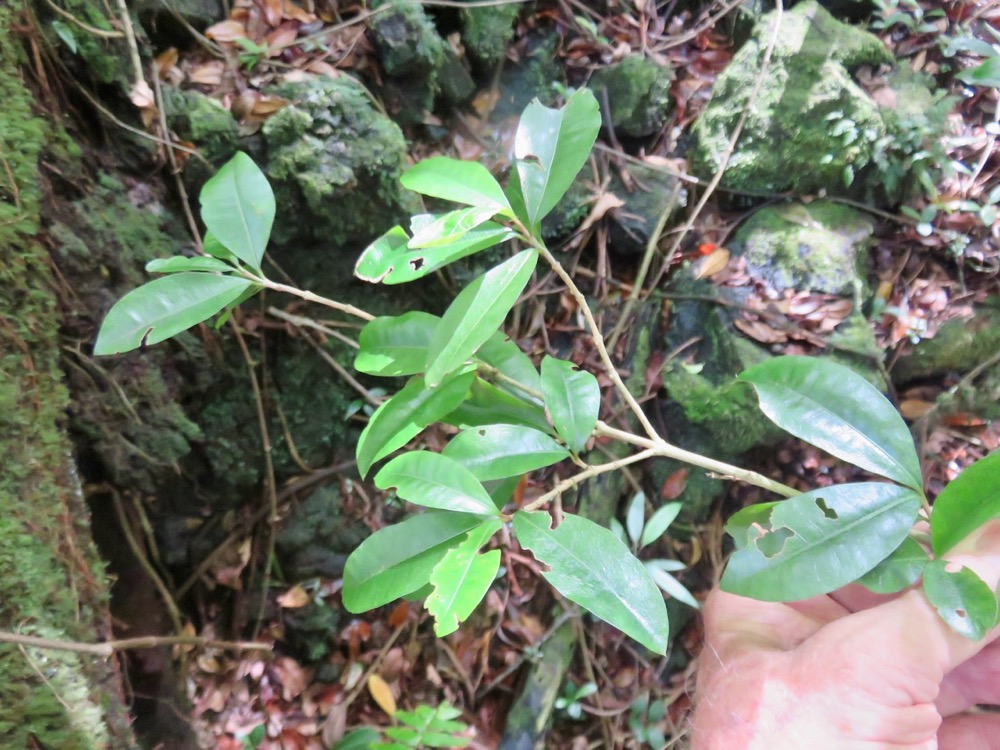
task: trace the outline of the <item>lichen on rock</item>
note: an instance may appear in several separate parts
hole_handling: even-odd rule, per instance
[[[630,137],[644,137],[659,131],[665,123],[672,106],[670,91],[672,71],[669,67],[661,66],[640,54],[633,54],[626,57],[620,62],[601,69],[594,74],[587,86],[595,93],[604,111],[606,102],[605,120],[610,121],[618,134]]]

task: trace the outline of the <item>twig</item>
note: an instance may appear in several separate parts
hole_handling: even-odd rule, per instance
[[[309,328],[317,330],[341,342],[354,349],[359,349],[360,347],[358,342],[331,328],[320,323],[313,319],[288,313],[280,309],[270,305],[267,309],[268,314],[285,321],[299,328]]]
[[[121,16],[121,20],[135,76],[135,83],[137,86],[145,83],[143,71],[143,67],[139,50],[126,1],[127,0],[117,0]]]
[[[125,37],[125,33],[118,31],[113,31],[105,30],[92,26],[81,20],[71,13],[60,7],[51,0],[45,0],[46,5],[54,12],[61,16],[85,31],[97,37],[107,39],[120,39]]]
[[[302,290],[295,287],[273,281],[262,276],[258,276],[242,268],[241,275],[266,288],[296,296],[307,301],[313,302],[368,321],[373,320],[375,316],[349,304],[343,303],[320,296],[306,290]]]
[[[632,463],[648,459],[657,455],[657,451],[653,449],[647,449],[632,455],[603,464],[589,466],[582,471],[557,483],[554,488],[522,508],[523,511],[531,511],[539,509],[551,500],[581,483],[595,476],[617,470]]]
[[[114,640],[92,644],[52,639],[0,631],[0,642],[43,649],[69,651],[107,657],[112,655],[117,651],[152,648],[161,646],[184,645],[239,651],[251,650],[271,652],[272,648],[270,644],[251,642],[239,642],[209,639],[192,636],[148,636]]]

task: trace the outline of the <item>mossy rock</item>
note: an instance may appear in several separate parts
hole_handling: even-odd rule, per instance
[[[278,244],[315,240],[331,252],[351,245],[353,253],[416,209],[413,196],[400,187],[398,180],[405,164],[406,142],[398,126],[375,109],[362,87],[345,76],[336,80],[318,76],[301,82],[279,84],[269,91],[294,102],[271,117],[262,129],[267,154],[266,173],[272,184],[279,209],[273,237]],[[331,262],[345,263],[344,259],[333,256]]]
[[[627,168],[634,181],[636,187],[629,193],[616,170],[612,172],[609,190],[625,202],[623,206],[609,213],[609,237],[611,250],[617,255],[627,257],[641,257],[644,253],[662,213],[669,210],[669,218],[686,205],[687,190],[682,189],[677,177],[661,170],[631,164]]]
[[[521,5],[513,3],[486,7],[462,8],[461,13],[461,39],[468,55],[483,67],[493,68],[503,61],[507,47],[514,37],[514,24],[521,12]]]
[[[978,307],[971,318],[956,319],[945,322],[933,338],[925,339],[914,345],[911,350],[899,358],[893,369],[893,380],[900,384],[906,384],[920,379],[936,377],[950,373],[963,375],[1000,351],[1000,301],[993,299],[991,304]]]
[[[236,153],[240,136],[239,127],[231,112],[223,107],[218,100],[193,90],[182,90],[165,84],[162,88],[164,109],[168,126],[181,140],[193,143],[210,167],[196,158],[188,160],[184,172],[186,182],[194,189],[198,189],[211,175],[210,169],[219,167]]]
[[[587,87],[593,90],[604,111],[606,100],[605,122],[610,121],[617,134],[636,138],[648,136],[659,131],[664,126],[672,106],[670,91],[673,74],[670,68],[659,65],[639,53],[626,57],[620,62],[597,71],[591,79]]]
[[[877,105],[851,77],[851,71],[861,65],[892,64],[892,57],[877,37],[834,19],[822,6],[811,0],[784,13],[766,80],[753,102],[749,102],[749,114],[721,184],[728,189],[765,193],[791,191],[799,195],[825,191],[832,194],[847,194],[860,172],[873,163],[887,130]],[[778,16],[770,12],[759,20],[751,37],[716,80],[711,101],[693,128],[697,143],[693,156],[694,171],[701,177],[710,177],[719,169],[734,127],[746,109]]]
[[[501,119],[507,117],[520,116],[527,105],[536,98],[545,106],[553,106],[557,96],[557,87],[566,85],[565,69],[558,59],[557,53],[560,42],[558,35],[551,33],[545,35],[537,33],[530,36],[525,46],[525,52],[519,63],[505,66],[500,78],[499,90],[500,94],[494,112],[495,117]]]
[[[347,557],[370,533],[370,529],[363,523],[345,516],[339,489],[334,485],[328,485],[312,493],[308,498],[294,506],[292,511],[284,521],[276,540],[276,547],[285,577],[291,582],[299,582],[313,578],[335,579],[341,577]]]
[[[41,22],[38,27],[45,35],[54,48],[61,51],[64,62],[77,73],[81,81],[91,81],[116,88],[120,94],[128,93],[135,75],[125,38],[100,37],[85,31],[55,12],[44,2],[35,2],[34,6]],[[107,4],[98,0],[57,0],[58,6],[89,26],[112,33],[119,31],[119,20],[109,13],[118,13],[118,6]],[[63,37],[69,37],[76,48],[75,52]]]

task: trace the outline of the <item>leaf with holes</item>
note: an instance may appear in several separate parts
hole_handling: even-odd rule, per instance
[[[921,493],[923,484],[919,460],[907,426],[892,404],[873,386],[849,368],[826,360],[797,356],[785,356],[772,359],[743,372],[738,378],[751,384],[757,391],[762,411],[775,423],[792,434],[842,459],[881,476],[888,477]]]
[[[921,506],[921,496],[910,489],[886,483],[867,482],[834,486],[805,493],[775,504],[768,516],[758,516],[746,527],[732,527],[738,550],[731,558],[721,582],[722,590],[765,601],[795,601],[831,592],[858,579],[891,554],[906,539]]]
[[[472,281],[454,300],[444,314],[429,347],[425,378],[428,384],[434,386],[446,375],[459,367],[475,353],[499,328],[522,292],[537,263],[538,253],[530,249],[521,252]]]
[[[599,415],[600,403],[600,390],[596,378],[588,372],[576,369],[572,363],[547,356],[541,362],[541,384],[548,413],[557,432],[574,452],[578,453],[584,448],[595,427]]]
[[[352,613],[364,612],[415,592],[427,585],[432,571],[449,550],[462,542],[468,532],[494,520],[479,515],[439,511],[431,511],[410,517],[400,523],[381,529],[370,536],[349,556],[344,568],[343,601],[345,607]]]
[[[567,450],[546,434],[529,427],[505,424],[493,424],[464,430],[448,443],[443,454],[457,461],[469,470],[480,482],[521,475],[556,463],[570,456]]]
[[[943,560],[934,560],[924,568],[923,590],[928,599],[945,622],[954,630],[970,640],[981,640],[998,622],[998,604],[996,594],[972,569]]]
[[[225,247],[258,272],[271,231],[275,214],[275,201],[273,192],[264,174],[249,156],[239,151],[204,186],[200,194],[201,216],[209,232]]]
[[[458,462],[444,455],[427,451],[412,451],[397,457],[384,466],[375,477],[376,487],[384,490],[395,486],[398,495],[409,502],[431,508],[484,515],[497,515],[498,510],[478,479],[467,469]]]
[[[427,350],[434,332],[440,321],[440,317],[419,311],[412,311],[402,315],[380,317],[368,322],[361,331],[359,338],[359,350],[353,366],[360,372],[381,376],[399,376],[416,374],[423,371]]]
[[[159,343],[210,318],[241,297],[245,292],[258,289],[251,281],[243,278],[202,273],[186,272],[159,278],[128,293],[111,308],[102,325],[94,346],[94,355],[107,355],[130,351],[141,346]]]
[[[508,201],[500,185],[485,166],[476,162],[464,161],[446,157],[433,157],[419,162],[405,172],[399,179],[405,188],[424,195],[475,207],[486,207],[507,215],[512,215]]]
[[[884,594],[892,594],[904,590],[918,581],[930,559],[921,545],[909,536],[900,546],[874,568],[859,579],[858,583],[875,593]]]
[[[565,596],[658,654],[665,654],[669,639],[669,624],[663,598],[645,567],[611,531],[579,516],[567,515],[557,529],[552,529],[549,513],[520,511],[514,515],[514,528],[520,543],[550,569],[542,574],[550,584]]]
[[[492,218],[495,212],[492,208],[473,207],[455,210],[437,217],[414,233],[407,245],[411,250],[426,248],[433,248],[450,245],[459,242],[471,231],[482,225]]]
[[[485,524],[471,531],[465,540],[447,552],[431,573],[430,582],[435,589],[427,598],[425,606],[428,612],[435,617],[435,634],[440,638],[455,631],[461,622],[467,619],[486,594],[499,569],[501,554],[499,549],[482,553],[478,550],[503,526],[499,519],[492,524]]]
[[[1000,450],[983,458],[966,468],[944,488],[935,500],[930,518],[933,548],[936,556],[940,557],[963,539],[988,521],[1000,517]]]

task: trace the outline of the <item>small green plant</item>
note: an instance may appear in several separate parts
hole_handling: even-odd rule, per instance
[[[501,569],[500,530],[505,527],[546,567],[541,574],[564,596],[657,653],[666,653],[670,631],[661,586],[673,568],[643,564],[613,531],[569,513],[555,527],[547,505],[588,478],[651,458],[666,457],[758,486],[788,499],[753,506],[733,516],[727,527],[738,545],[721,582],[725,590],[766,600],[796,600],[827,593],[857,580],[879,590],[897,590],[923,576],[925,590],[946,621],[965,635],[976,638],[997,623],[997,599],[989,587],[968,570],[949,571],[941,557],[976,527],[1000,515],[1000,452],[967,469],[943,491],[930,514],[915,446],[898,411],[873,387],[847,367],[808,357],[776,357],[743,373],[739,379],[755,389],[764,413],[786,431],[885,480],[851,483],[801,493],[761,475],[672,445],[659,435],[616,370],[585,297],[542,239],[541,224],[585,165],[601,124],[596,99],[585,89],[572,94],[560,110],[529,104],[516,131],[514,168],[505,190],[483,165],[438,156],[416,164],[400,178],[409,190],[461,206],[439,215],[419,214],[375,240],[358,258],[355,275],[372,283],[395,284],[419,279],[457,260],[510,241],[515,246],[510,257],[469,282],[440,317],[417,311],[375,319],[360,309],[267,279],[261,264],[276,212],[268,180],[247,156],[239,153],[203,187],[200,212],[207,230],[203,255],[152,261],[147,270],[167,274],[126,295],[109,312],[95,344],[95,354],[107,355],[157,343],[229,309],[263,288],[285,292],[365,320],[354,368],[368,375],[407,379],[371,415],[356,447],[357,469],[363,478],[377,467],[373,483],[426,510],[376,532],[351,553],[344,570],[343,603],[352,613],[370,610],[405,596],[423,598],[439,636],[453,632],[481,601]],[[538,368],[500,329],[541,260],[552,269],[576,300],[613,388],[640,428],[635,432],[615,428],[599,419],[601,396],[597,378],[566,361],[545,355]],[[569,460],[580,470],[519,508],[509,502],[523,474]],[[604,464],[587,464],[582,451],[593,436],[633,445],[635,453]],[[436,421],[460,429],[441,452],[402,449]],[[635,549],[667,525],[673,509],[655,514],[639,533],[639,510],[629,522]],[[932,561],[915,540],[914,525],[929,518]]]
[[[939,31],[935,20],[945,17],[944,11],[939,8],[925,11],[918,0],[874,0],[876,15],[871,24],[872,28],[876,30],[888,30],[896,26],[903,28],[911,34],[933,34]]]
[[[583,703],[585,699],[598,692],[598,686],[593,682],[587,682],[580,686],[577,686],[568,680],[564,685],[562,695],[556,699],[554,705],[555,709],[562,712],[572,720],[577,721],[582,718],[584,710]]]
[[[396,711],[393,718],[401,725],[386,728],[381,731],[369,727],[361,728],[350,733],[333,746],[332,750],[402,750],[426,748],[462,748],[468,746],[472,739],[468,734],[469,726],[458,720],[462,712],[445,702],[436,707],[421,704],[411,711],[403,710]]]

